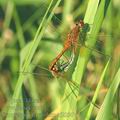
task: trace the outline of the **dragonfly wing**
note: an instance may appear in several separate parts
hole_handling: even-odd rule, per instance
[[[92,51],[100,54],[105,57],[110,58],[111,58],[111,55],[103,53],[102,49],[103,47],[103,43],[101,42],[96,42],[96,43],[95,47],[90,47],[92,46],[87,45],[86,41],[85,43],[78,43],[77,46],[82,47],[84,47]]]

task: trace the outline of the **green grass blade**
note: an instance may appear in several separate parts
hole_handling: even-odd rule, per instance
[[[85,23],[93,24],[95,15],[97,11],[99,2],[101,1],[99,0],[89,0],[88,7],[87,6],[86,14],[84,20]]]
[[[97,5],[98,7],[98,1],[94,1],[93,3],[89,2],[88,8],[87,12],[85,16],[85,21],[88,23],[92,21],[93,22],[93,26],[91,28],[91,33],[90,33],[93,37],[93,39],[88,39],[87,42],[88,43],[93,47],[94,46],[96,41],[97,35],[102,24],[102,22],[104,18],[107,11],[108,6],[110,1],[108,1],[102,0],[100,4],[97,10],[97,6],[96,8],[96,11],[93,10],[95,9],[92,9],[94,14],[93,13],[94,17],[91,15],[92,16],[90,19],[89,13],[88,11],[90,7],[93,8],[94,8],[96,2],[96,7]],[[90,50],[87,49],[80,54],[77,62],[77,65],[73,74],[72,78],[76,83],[80,84],[87,62],[91,53]],[[77,100],[74,95],[73,93],[68,99],[66,102],[65,101],[62,108],[62,112],[66,112],[67,113],[72,111],[72,112],[74,111],[75,113],[76,109],[76,106]],[[69,93],[71,90],[67,84],[66,88],[65,93]],[[92,14],[92,10],[90,13]]]
[[[72,119],[75,117],[76,107],[77,99],[74,94],[71,94],[67,100],[62,104],[62,110],[61,111],[65,113],[69,113],[73,114],[73,116],[69,118]],[[74,72],[72,78],[76,83],[80,84],[80,78],[82,78],[82,75],[79,73],[83,71],[84,59],[80,58],[80,60],[79,58]],[[65,93],[65,95],[71,93],[71,89],[69,85],[67,83],[66,87],[64,95]],[[93,4],[94,6],[96,2],[96,6],[98,6],[98,1],[96,1],[94,0]],[[89,8],[91,6],[91,2],[89,2],[88,7]],[[88,13],[89,15],[88,11],[85,16],[88,16],[89,17]],[[94,17],[93,17],[90,19],[94,19]],[[93,16],[95,16],[94,14]],[[97,12],[97,9],[96,10]]]
[[[92,39],[88,38],[86,42],[88,46],[94,47],[96,41],[97,35],[102,24],[102,22],[104,18],[107,11],[108,5],[109,7],[109,2],[104,0],[102,0],[98,8],[97,12],[93,12],[96,13],[95,16],[95,18],[91,17],[92,20],[89,20],[91,21],[93,21],[93,27],[92,25],[90,33],[92,37]],[[76,82],[80,84],[81,82],[82,77],[87,64],[87,62],[90,56],[91,52],[90,50],[86,49],[83,50],[85,51],[80,52],[80,54],[78,58],[77,65],[75,69],[75,70],[74,74],[76,76],[75,74],[78,74],[78,76],[75,80],[76,80]],[[85,17],[85,21],[87,21],[88,24],[90,22],[86,20],[88,20],[90,19],[88,14],[90,13],[88,11],[86,15],[89,18]],[[97,2],[96,5],[98,4]],[[94,8],[94,3],[93,6]],[[105,7],[106,4],[106,9]],[[94,22],[93,20],[94,18]],[[74,78],[72,79],[74,80]],[[89,9],[89,6],[88,7]],[[78,79],[80,80],[77,80]]]
[[[78,58],[77,64],[75,70],[73,74],[73,80],[75,80],[79,85],[81,82],[81,81],[84,71],[86,63],[87,63],[87,59],[86,59],[90,51],[86,50],[86,51],[83,52],[85,53],[80,53],[79,57]],[[94,0],[92,1],[90,0],[88,6],[85,16],[85,17],[84,19],[85,23],[93,24],[94,20],[95,18],[96,20],[96,13],[98,13],[97,8],[98,7],[95,7],[96,8],[94,9],[91,8],[94,8],[95,5],[96,6],[98,6],[99,1]],[[90,8],[93,10],[91,12]],[[92,29],[94,27],[93,25]],[[94,36],[96,35],[94,34],[93,34]],[[92,42],[92,41],[93,40],[89,41]]]
[[[36,100],[38,101],[39,99],[39,97],[35,82],[35,80],[32,74],[29,74],[28,76],[27,74],[29,81],[27,81],[29,85],[30,90],[29,88],[31,99],[32,97],[33,102],[33,106],[35,113],[37,119],[41,119],[42,116],[39,116],[40,112],[41,114],[41,109],[39,108],[37,103]],[[22,66],[23,62],[25,58],[25,57],[29,51],[30,45],[31,47],[32,42],[30,42],[21,50],[20,57],[20,66]],[[30,73],[32,73],[34,69],[34,65],[33,68],[31,65],[29,68]],[[36,63],[37,64],[40,59],[38,58],[41,58],[40,54],[37,58],[37,60],[33,63]]]
[[[8,28],[10,25],[13,13],[14,7],[14,5],[12,1],[10,0],[9,0],[7,4],[7,10],[6,8],[5,19],[3,27],[4,25],[4,29]]]
[[[24,72],[27,71],[29,67],[31,60],[35,52],[35,51],[37,48],[44,32],[45,31],[45,27],[43,26],[47,15],[50,8],[53,2],[53,0],[52,0],[46,12],[40,25],[35,36],[34,41],[33,39],[33,44],[32,44],[28,54],[25,59],[25,61],[23,67],[20,69]],[[18,99],[20,94],[22,85],[25,78],[25,76],[21,74],[20,74],[16,85],[14,93],[12,98],[16,100]],[[18,104],[14,103],[14,108],[9,107],[8,115],[7,116],[6,120],[13,120],[14,115],[16,106]],[[47,26],[48,23],[51,19],[54,13],[53,13],[56,7],[59,5],[60,1],[61,0],[58,0],[54,7],[52,12],[50,14],[47,21],[45,26]],[[12,114],[11,112],[12,110]]]
[[[110,62],[110,59],[109,59],[103,71],[98,84],[93,97],[92,102],[90,106],[86,116],[85,120],[89,120],[92,113],[92,111],[94,107],[94,105],[92,103],[95,103],[98,95],[103,82],[104,78],[106,74],[107,69]]]
[[[14,5],[14,15],[13,15],[15,22],[17,33],[19,44],[21,49],[22,48],[25,46],[25,40],[23,32],[22,27],[20,23],[20,21],[17,11],[16,7]]]
[[[68,25],[68,18],[72,10],[71,11],[73,2],[72,0],[67,1],[69,0],[64,0],[64,7],[63,11],[64,9],[63,14],[63,25],[67,26],[65,25]],[[63,26],[63,27],[64,27],[64,26]]]
[[[113,80],[112,84],[111,84],[106,96],[102,105],[96,118],[96,120],[112,120],[112,118],[110,117],[112,117],[113,103],[115,96],[115,95],[120,84],[120,69],[119,67],[118,71],[115,76]]]

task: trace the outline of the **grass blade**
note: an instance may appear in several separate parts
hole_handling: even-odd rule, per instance
[[[28,70],[31,60],[35,52],[35,51],[37,48],[44,32],[45,29],[46,28],[42,26],[45,24],[45,20],[51,6],[53,2],[53,0],[52,0],[46,12],[40,25],[35,36],[34,41],[33,39],[33,44],[32,44],[28,54],[25,59],[24,65],[22,66],[21,70],[24,72]],[[14,93],[12,98],[15,100],[17,100],[19,97],[21,90],[22,85],[25,78],[25,76],[21,74],[20,73],[17,84],[16,85]],[[12,108],[13,107],[9,107],[8,115],[7,116],[6,120],[13,120],[16,106],[17,105],[16,102],[18,101],[14,102],[14,107]],[[59,5],[60,1],[61,0],[58,0],[53,9],[52,13],[50,13],[50,14],[47,21],[45,26],[47,25],[47,24],[51,19],[54,13],[53,12],[55,8]],[[12,114],[11,112],[12,110]]]
[[[85,23],[93,24],[94,18],[98,8],[98,5],[100,1],[98,0],[89,0],[88,6],[86,12],[86,14],[84,20]]]
[[[94,46],[97,39],[96,40],[97,36],[97,35],[102,24],[102,22],[106,14],[108,6],[110,1],[101,0],[100,4],[98,8],[98,10],[96,6],[96,10],[95,12],[94,9],[92,9],[94,14],[94,18],[91,14],[92,17],[90,19],[89,13],[88,11],[90,7],[94,8],[95,4],[95,2],[97,7],[99,1],[94,1],[93,3],[89,2],[88,8],[87,12],[85,16],[85,21],[88,23],[92,21],[93,22],[93,26],[92,26],[90,34],[93,36],[93,39],[88,39],[87,42],[92,47]],[[85,69],[86,67],[87,62],[91,53],[91,51],[86,49],[82,54],[80,53],[77,63],[77,65],[73,74],[72,78],[76,83],[80,84],[81,82],[82,77]],[[74,95],[73,93],[68,99],[68,101],[67,101],[63,104],[62,111],[63,112],[68,113],[73,112],[74,114],[71,119],[73,119],[75,116],[76,106],[77,100]],[[67,93],[71,90],[67,84],[66,88],[65,93]],[[92,10],[91,13],[92,15]]]
[[[120,76],[119,78],[120,74],[120,68],[119,68],[117,73],[116,74],[110,87],[106,96],[102,105],[96,118],[96,120],[112,120],[112,118],[110,117],[112,117],[113,103],[115,95],[120,84]]]
[[[73,116],[69,118],[72,119],[75,117],[76,109],[76,107],[77,99],[74,94],[71,94],[71,96],[69,96],[68,100],[65,101],[62,105],[62,110],[61,111],[65,113],[71,113],[72,115]],[[83,71],[84,59],[83,60],[80,56],[80,59],[78,59],[77,65],[74,72],[72,76],[72,78],[76,83],[80,84],[80,80],[82,77],[83,76],[79,73]],[[64,92],[65,95],[71,92],[70,86],[67,84],[65,90],[65,94]],[[93,5],[99,6],[98,5],[98,1],[96,1],[94,0]],[[89,9],[91,5],[91,2],[89,2],[88,7]],[[89,17],[88,13],[89,15],[88,11],[85,16],[88,16]],[[94,17],[90,18],[93,19],[94,19]],[[87,18],[88,17],[84,18],[87,19]],[[93,16],[95,16],[94,14]],[[65,119],[67,119],[66,117]],[[97,12],[97,9],[96,10]]]
[[[107,69],[110,62],[110,58],[106,65],[103,71],[100,79],[94,94],[92,101],[92,103],[95,103],[98,95],[103,82],[104,78],[106,74]],[[95,105],[91,104],[87,113],[85,120],[89,120],[92,113],[92,111],[94,106]]]

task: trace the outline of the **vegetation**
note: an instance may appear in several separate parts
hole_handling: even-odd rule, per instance
[[[53,119],[76,120],[120,120],[120,105],[119,101],[120,97],[120,58],[119,60],[120,52],[120,33],[119,35],[120,27],[120,4],[119,0],[74,0],[47,0],[43,1],[37,0],[1,0],[0,3],[0,54],[0,120],[27,120],[31,119],[38,120],[49,120]],[[68,32],[69,32],[75,23],[82,19],[85,24],[84,28],[80,31],[78,47],[74,62],[69,68],[69,69],[60,76],[54,77],[48,69],[51,62],[61,51]]]

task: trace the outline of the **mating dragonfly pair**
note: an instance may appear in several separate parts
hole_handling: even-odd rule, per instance
[[[56,75],[60,75],[61,73],[66,72],[72,63],[73,63],[76,52],[78,45],[78,38],[80,33],[84,28],[85,26],[86,28],[87,24],[83,24],[85,23],[81,20],[79,22],[75,24],[75,26],[68,34],[66,38],[66,40],[64,44],[63,50],[59,53],[57,57],[54,59],[53,60],[49,66],[49,70],[53,73],[52,74],[56,76]],[[71,54],[69,58],[63,54],[68,51],[71,51]],[[65,56],[63,57],[67,60],[66,61],[62,59],[62,56]],[[90,48],[84,45],[86,47],[92,50],[92,48]],[[103,54],[102,52],[99,53]],[[97,52],[99,52],[98,50]],[[107,56],[109,56],[108,54]]]
[[[81,19],[78,23],[77,22],[75,26],[68,34],[66,40],[64,44],[64,48],[63,49],[58,55],[52,62],[49,67],[49,69],[52,73],[53,75],[57,75],[61,73],[62,72],[63,72],[67,71],[70,66],[74,60],[74,57],[76,52],[78,40],[79,33],[82,28],[83,28],[84,24],[84,23]],[[64,57],[68,60],[67,61],[66,63],[62,58],[62,62],[61,59],[61,58],[67,50],[68,51],[71,50],[71,54],[70,58]]]

